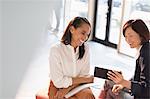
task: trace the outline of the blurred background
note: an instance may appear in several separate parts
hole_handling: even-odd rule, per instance
[[[66,26],[71,19],[76,16],[81,16],[85,17],[91,22],[92,28],[91,36],[88,42],[90,46],[91,56],[91,73],[92,75],[94,66],[100,66],[113,69],[117,69],[122,70],[125,74],[127,78],[132,76],[132,74],[134,71],[134,63],[135,49],[130,49],[126,43],[122,35],[122,26],[127,20],[132,19],[140,18],[144,20],[149,28],[150,30],[150,0],[0,0],[0,99],[34,99],[36,93],[39,89],[44,87],[48,85],[49,81],[49,70],[48,63],[49,49],[51,45],[59,41],[61,37]],[[96,87],[100,89],[100,86]],[[131,75],[128,74],[131,73]]]

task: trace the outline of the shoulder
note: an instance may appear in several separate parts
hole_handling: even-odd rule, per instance
[[[150,42],[146,42],[145,45],[144,43],[140,51],[140,52],[142,56],[145,55],[143,56],[148,56],[149,54],[150,46]]]
[[[146,48],[144,47],[149,48],[150,46],[150,42],[145,42],[147,43],[143,44],[143,48]]]
[[[150,42],[145,42],[147,43],[144,43],[141,49],[141,52],[147,52],[145,53],[149,52],[150,46]]]
[[[51,44],[50,51],[51,52],[56,52],[60,50],[64,47],[64,44],[60,42],[58,42],[56,43],[52,45]]]

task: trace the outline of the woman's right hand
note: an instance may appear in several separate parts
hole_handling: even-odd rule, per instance
[[[120,73],[117,71],[112,71],[114,72],[110,71],[107,73],[109,79],[111,80],[117,84],[123,83],[122,82],[124,79],[122,73]]]

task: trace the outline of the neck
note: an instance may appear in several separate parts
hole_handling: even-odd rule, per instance
[[[140,50],[138,49],[142,46],[140,44],[139,46],[135,48],[138,50]]]
[[[73,42],[71,42],[71,46],[74,47],[75,50],[77,47],[75,43]]]
[[[74,48],[74,52],[76,52],[76,49],[77,47],[75,43],[71,42],[71,46]]]

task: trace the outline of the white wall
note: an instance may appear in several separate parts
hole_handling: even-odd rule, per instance
[[[0,20],[1,25],[0,28],[2,27],[2,34],[0,40],[2,40],[2,48],[2,53],[0,53],[0,56],[2,56],[2,64],[0,70],[3,70],[1,71],[0,72],[0,77],[2,74],[2,79],[0,79],[1,82],[2,80],[2,85],[0,82],[0,89],[2,89],[2,93],[1,94],[0,99],[14,99],[15,96],[18,88],[25,73],[33,57],[34,53],[38,47],[42,45],[44,41],[44,36],[45,38],[46,34],[44,30],[48,21],[49,13],[49,8],[52,3],[51,0],[3,0],[1,3],[0,7],[2,8],[2,13],[0,13],[0,16],[2,16],[2,20]]]
[[[2,20],[1,16],[2,16],[1,12],[2,8],[1,10],[2,5],[1,4],[1,0],[0,1],[0,98],[2,95],[2,67],[1,69],[2,65],[2,61],[1,63],[2,59],[1,56],[2,58],[2,52],[1,54],[2,50],[1,52],[2,47],[1,49],[2,39],[2,34],[1,36],[2,32],[1,33],[2,28],[1,30],[2,25],[1,24]]]

